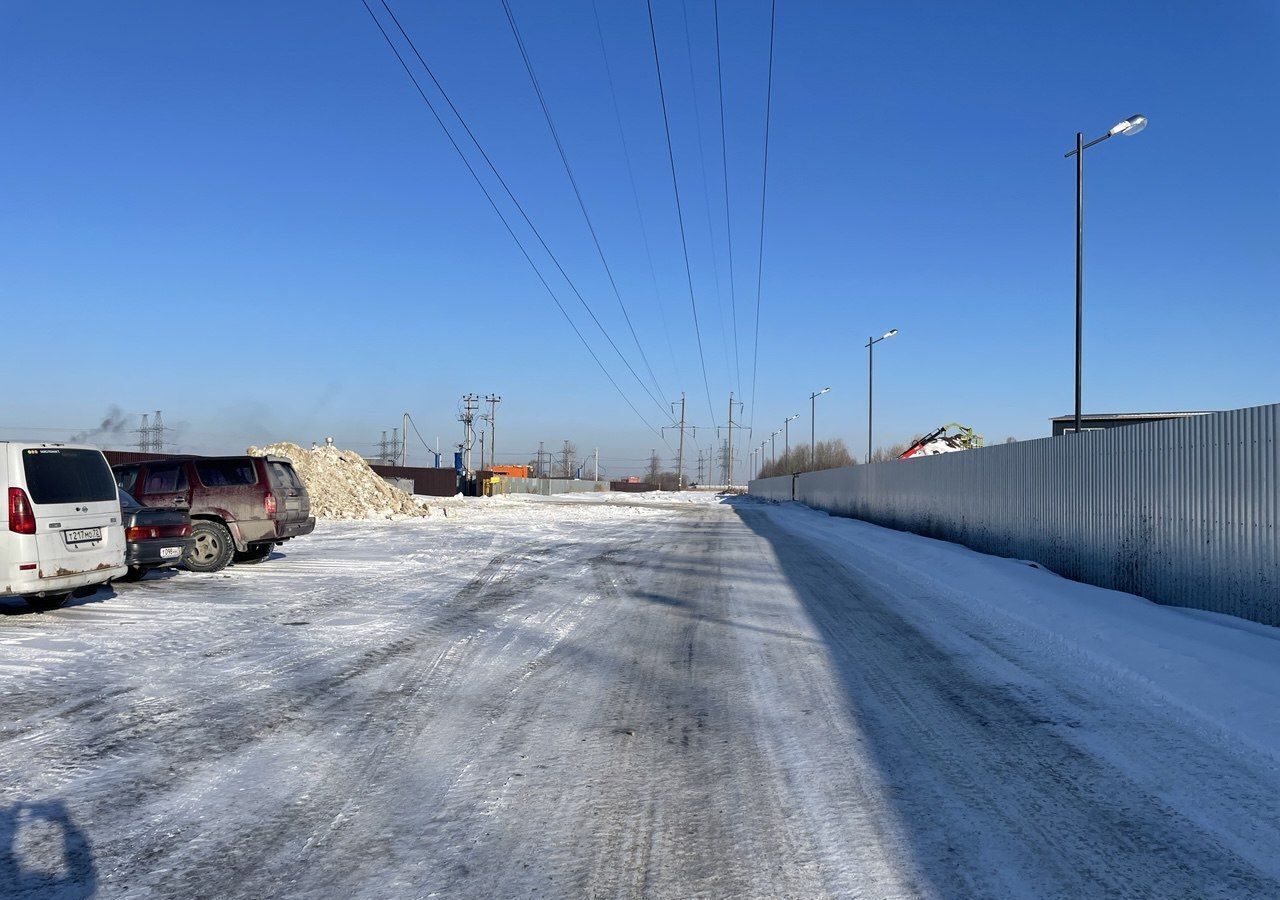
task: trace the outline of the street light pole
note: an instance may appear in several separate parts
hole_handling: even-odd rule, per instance
[[[1075,342],[1075,386],[1074,433],[1080,434],[1082,426],[1082,362],[1083,340],[1083,219],[1084,215],[1083,172],[1083,151],[1118,134],[1132,136],[1143,130],[1149,122],[1144,115],[1134,115],[1112,127],[1106,134],[1088,143],[1083,142],[1083,133],[1076,132],[1075,149],[1066,153],[1064,157],[1076,156],[1076,251],[1075,284],[1076,321]]]
[[[811,468],[816,468],[816,397],[820,396],[830,391],[831,387],[826,387],[820,391],[811,393]]]
[[[873,432],[873,349],[875,344],[899,334],[896,328],[888,331],[878,338],[869,337],[866,346],[868,350],[868,423],[866,463],[871,463]]]
[[[799,417],[799,414],[791,416],[784,419],[784,461],[789,460],[789,422]]]

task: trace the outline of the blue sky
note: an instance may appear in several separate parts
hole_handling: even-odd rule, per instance
[[[736,307],[731,306],[711,2],[653,0],[711,398],[700,373],[643,1],[600,0],[600,17],[637,189],[630,182],[590,2],[510,2],[663,401],[685,392],[701,446],[724,420],[729,390],[742,391],[759,440],[796,412],[798,433],[808,434],[808,393],[831,385],[819,408],[818,434],[865,446],[866,337],[896,326],[902,334],[877,349],[877,443],[889,443],[956,419],[995,439],[1040,437],[1072,401],[1074,168],[1062,151],[1135,112],[1151,117],[1144,134],[1103,144],[1087,154],[1086,410],[1225,409],[1280,400],[1274,341],[1280,330],[1280,179],[1273,154],[1280,137],[1280,6],[1266,1],[1223,4],[779,3],[755,404],[750,403],[769,4],[723,1],[721,19]],[[187,449],[232,450],[250,441],[325,437],[365,450],[408,409],[428,440],[456,441],[456,400],[466,391],[501,393],[499,453],[515,461],[544,441],[600,448],[612,473],[637,469],[652,446],[669,453],[616,393],[568,327],[439,130],[359,2],[171,4],[4,2],[0,5],[0,105],[7,128],[0,150],[0,284],[10,376],[0,436],[58,437],[93,425],[114,405],[131,414],[161,407]],[[648,380],[537,105],[500,3],[398,2],[392,6],[618,347]],[[561,281],[551,280],[562,301],[637,409],[656,427],[662,418]]]

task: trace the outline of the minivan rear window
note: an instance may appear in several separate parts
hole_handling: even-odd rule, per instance
[[[231,460],[200,460],[195,463],[198,476],[203,485],[211,487],[250,485],[256,483],[256,472],[250,460],[229,459]]]
[[[117,488],[112,472],[103,455],[95,450],[65,448],[29,448],[22,451],[28,493],[33,504],[55,504],[112,501],[118,500]]]

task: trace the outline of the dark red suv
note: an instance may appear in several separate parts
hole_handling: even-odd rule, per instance
[[[147,507],[188,509],[192,522],[192,545],[182,559],[186,568],[199,572],[217,571],[231,562],[257,562],[267,558],[273,546],[291,538],[311,533],[315,527],[306,490],[287,458],[236,456],[179,458],[113,466],[118,485]]]

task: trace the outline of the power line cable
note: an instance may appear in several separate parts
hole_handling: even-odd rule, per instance
[[[663,394],[662,388],[642,346],[599,239],[597,232],[589,214],[578,183],[558,132],[550,109],[531,62],[528,52],[508,1],[501,1],[522,59],[563,165],[596,250],[634,341],[636,347],[658,393]]]
[[[756,390],[758,366],[759,332],[762,285],[763,251],[767,189],[768,163],[772,94],[774,47],[776,27],[776,0],[772,0],[771,11],[764,141],[758,256],[755,319],[755,332],[753,348],[751,409],[748,426],[753,427],[756,404]]]
[[[456,106],[448,93],[441,84],[386,0],[379,0],[394,24],[469,138],[539,243],[590,317],[617,355],[645,392],[664,414],[670,416],[670,409],[655,397],[627,359],[568,274],[537,228]],[[368,9],[368,3],[362,0]]]
[[[646,258],[666,344],[671,359],[673,370],[679,378],[680,367],[676,358],[656,273],[651,243],[639,195],[630,148],[623,123],[612,68],[600,18],[598,0],[593,0],[593,13],[618,133],[623,152],[628,178],[640,228]]]
[[[691,272],[687,239],[680,197],[666,101],[658,50],[652,5],[652,0],[646,0],[651,41],[663,118],[670,170],[676,206],[689,294],[695,328],[695,333],[708,405],[713,423],[718,422],[711,396],[705,358],[701,336]]]
[[[727,244],[734,351],[735,372],[739,395],[741,395],[741,371],[739,350],[740,346],[736,313],[736,290],[733,258],[729,183],[727,163],[727,147],[723,77],[718,0],[714,0],[713,9],[715,28],[715,50],[719,105],[720,131],[722,150],[722,164],[725,204],[726,238]]]
[[[555,304],[598,366],[625,402],[650,431],[662,439],[662,433],[647,421],[622,390],[583,335],[552,289],[504,214],[449,130],[406,61],[369,4],[368,0],[361,0],[377,27],[444,133],[501,221]]]
[[[703,195],[715,295],[726,373],[731,368],[725,319],[723,315],[723,294],[719,270],[710,198],[709,179],[707,175],[705,147],[703,135],[701,108],[698,98],[698,89],[695,71],[687,0],[682,0],[682,12],[688,69],[694,118],[694,131],[698,150],[699,172]]]

